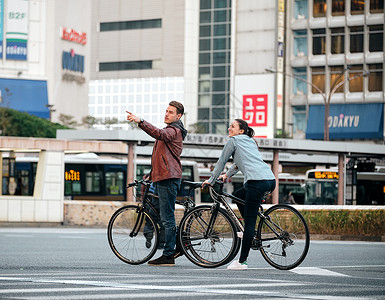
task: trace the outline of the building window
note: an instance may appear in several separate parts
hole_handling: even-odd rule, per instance
[[[352,92],[363,92],[363,83],[364,81],[363,76],[350,80],[349,81],[349,91]],[[352,78],[358,75],[363,73],[363,65],[352,65],[349,71],[349,78]]]
[[[362,14],[364,13],[365,1],[361,0],[351,0],[351,14],[353,15]]]
[[[338,16],[345,15],[345,0],[332,0],[332,16]]]
[[[294,35],[294,55],[297,57],[301,57],[306,56],[308,55],[307,46],[307,32],[308,31],[304,30],[293,31]]]
[[[324,29],[314,29],[313,32],[313,55],[318,55],[325,54],[326,48],[326,30]]]
[[[344,31],[345,33],[344,28],[332,28],[331,31],[331,53],[334,54],[343,54],[344,52],[344,35],[345,37]]]
[[[384,0],[370,0],[370,13],[383,13],[384,11]]]
[[[339,83],[344,81],[345,75],[343,74],[344,70],[344,66],[332,66],[334,67],[330,67],[330,88],[331,90],[339,84]],[[344,85],[342,85],[334,92],[337,93],[343,93],[344,91]]]
[[[294,7],[295,18],[298,19],[307,19],[308,17],[308,0],[295,0]]]
[[[327,4],[325,3],[328,1],[324,0],[314,0],[313,3],[313,17],[326,17]]]
[[[369,75],[369,84],[368,88],[370,92],[381,91],[382,91],[383,87],[382,85],[383,81],[383,65],[381,64],[370,64],[372,65],[368,65],[370,74]]]
[[[100,32],[107,31],[130,30],[139,29],[157,28],[161,28],[162,24],[162,20],[160,19],[150,19],[148,20],[124,21],[114,22],[110,22],[100,23]]]
[[[325,91],[325,68],[323,67],[313,67],[312,70],[312,83],[316,86],[324,93]],[[312,93],[315,94],[320,92],[316,89],[317,88],[312,87]]]
[[[355,27],[350,27],[350,52],[353,53],[363,52],[364,46],[364,30],[363,26],[353,26]]]
[[[306,68],[294,68],[293,70],[293,74],[295,77],[293,79],[293,91],[295,95],[306,95],[307,93],[307,83],[305,82],[307,79],[307,77]],[[304,80],[302,80],[295,78],[296,77],[298,77],[302,79]]]
[[[384,26],[382,25],[372,25],[374,26],[369,26],[369,51],[372,52],[379,52],[383,51],[383,47],[384,39],[383,41],[384,35]]]
[[[131,70],[135,70],[152,69],[152,63],[151,59],[146,61],[136,61],[116,62],[111,62],[99,63],[99,71],[118,71]]]
[[[306,131],[306,107],[304,106],[294,106],[292,107],[293,115],[293,134],[304,134]]]

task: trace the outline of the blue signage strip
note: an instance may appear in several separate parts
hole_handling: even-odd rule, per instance
[[[328,120],[329,132],[329,140],[346,139],[384,139],[384,103],[370,103],[368,104],[340,104],[330,105],[330,111]],[[325,105],[311,105],[309,108],[309,113],[307,125],[306,136],[307,139],[323,140],[324,136],[324,123]]]

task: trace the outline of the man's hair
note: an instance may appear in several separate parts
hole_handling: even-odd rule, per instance
[[[183,104],[177,101],[172,101],[168,104],[171,106],[175,107],[177,110],[177,114],[179,114],[183,115],[184,113],[184,108]]]

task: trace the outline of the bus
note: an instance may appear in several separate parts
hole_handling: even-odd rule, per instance
[[[126,195],[125,188],[126,184],[127,158],[99,156],[94,153],[84,153],[75,155],[65,155],[64,162],[64,199],[69,200],[89,200],[112,201],[126,201]],[[37,166],[39,158],[31,156],[29,157],[16,157],[15,180],[18,184],[17,195],[32,196],[34,189]],[[196,162],[182,160],[182,180],[198,181],[199,177]],[[151,170],[151,159],[136,159],[136,179],[142,179],[143,175],[148,174]],[[188,191],[183,185],[177,197],[181,198],[187,195]],[[200,191],[196,189],[194,197],[196,203],[200,203]],[[3,196],[8,193],[3,187]]]
[[[305,177],[305,197],[304,204],[311,205],[336,205],[338,198],[338,171],[334,169],[311,169],[306,172]]]

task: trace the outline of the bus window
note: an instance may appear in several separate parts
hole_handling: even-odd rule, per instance
[[[124,179],[124,175],[122,171],[120,172],[107,172],[106,171],[105,176],[107,191],[107,195],[123,195]]]

